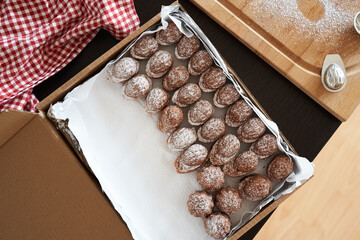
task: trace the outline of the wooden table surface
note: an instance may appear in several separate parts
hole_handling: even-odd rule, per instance
[[[360,230],[358,226],[360,225],[360,208],[358,204],[360,197],[360,177],[359,159],[360,153],[360,129],[358,125],[360,121],[360,107],[358,107],[349,119],[343,123],[314,160],[316,171],[315,175],[311,180],[282,203],[256,236],[255,240],[337,240],[351,240],[360,239]]]
[[[237,73],[269,115],[278,125],[281,130],[300,155],[306,157],[311,161],[314,159],[339,126],[342,123],[334,117],[305,94],[250,50],[191,3],[184,0],[180,0],[180,2],[190,15],[200,27],[218,50]],[[102,29],[97,35],[79,55],[74,60],[58,73],[39,85],[34,90],[34,94],[41,100],[51,93],[118,42],[115,38]],[[159,12],[162,5],[168,5],[172,3],[172,0],[152,0],[151,2],[147,0],[135,0],[135,6],[142,25]],[[267,220],[267,217],[256,225],[241,238],[241,240],[252,239]]]

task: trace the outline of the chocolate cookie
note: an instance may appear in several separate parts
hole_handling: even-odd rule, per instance
[[[188,82],[189,78],[189,73],[186,67],[185,67],[181,65],[177,65],[177,66],[172,67],[163,80],[163,85],[164,89],[168,91],[172,91],[177,89],[183,85]]]
[[[145,105],[145,111],[149,113],[159,113],[170,101],[170,95],[165,90],[158,88],[153,88],[149,93],[146,98]]]
[[[185,36],[182,37],[175,49],[175,54],[176,58],[183,60],[190,58],[200,47],[200,42],[198,38],[194,35],[193,36],[189,38]]]
[[[196,76],[200,75],[201,74],[205,71],[211,66],[213,62],[211,57],[209,53],[205,50],[198,50],[190,59],[188,65],[188,70],[191,75]]]
[[[214,95],[213,101],[215,106],[221,108],[223,108],[234,103],[235,102],[240,98],[240,95],[233,84],[229,83],[230,84],[226,84],[222,87],[218,89]]]
[[[208,153],[207,148],[200,144],[194,144],[192,145],[184,151],[182,152],[178,158],[183,164],[184,165],[191,166],[195,166],[196,168],[203,164],[206,160]]]
[[[182,151],[192,145],[196,140],[197,139],[196,134],[195,128],[191,128],[184,127],[180,128],[179,128],[175,131],[168,137],[167,142],[168,146],[171,151]]]
[[[258,156],[254,153],[251,151],[246,151],[238,155],[234,161],[234,168],[238,171],[245,173],[244,175],[252,172],[255,171],[258,165]]]
[[[262,160],[266,159],[278,151],[278,148],[276,138],[271,134],[266,134],[261,137],[254,143],[251,145],[250,150],[251,151],[252,151],[260,157],[258,158]]]
[[[133,76],[138,73],[139,69],[139,62],[136,60],[130,57],[126,57],[117,61],[114,65],[112,69],[112,76],[109,80],[116,83],[120,83],[124,82],[129,79]]]
[[[214,165],[223,165],[232,160],[233,160],[240,149],[240,143],[238,139],[235,135],[230,134],[226,134],[218,140],[217,141],[212,147],[209,154],[210,162]]]
[[[171,67],[173,63],[173,59],[171,54],[168,52],[163,50],[159,50],[149,59],[146,65],[146,74],[151,78],[160,78],[166,74],[167,72]]]
[[[231,187],[225,187],[220,190],[216,193],[215,200],[215,204],[219,209],[222,212],[229,214],[235,213],[237,210],[241,208],[241,199],[238,190],[235,189]]]
[[[161,113],[158,118],[157,123],[158,129],[163,132],[166,133],[170,133],[177,129],[181,124],[183,120],[183,116],[184,114],[183,109],[175,105],[170,105],[172,106],[167,106]]]
[[[196,217],[206,217],[212,213],[214,206],[213,196],[210,194],[204,191],[196,191],[196,192],[190,195],[188,200],[187,203],[188,209],[190,213],[191,214]]]
[[[197,181],[201,187],[205,190],[213,191],[220,188],[225,183],[224,174],[221,169],[222,168],[212,165],[208,165],[203,167],[202,167],[197,174]]]
[[[205,71],[201,76],[199,80],[199,85],[201,89],[205,92],[212,92],[223,86],[226,82],[226,75],[224,74],[222,69],[218,67],[211,67]]]
[[[267,174],[269,178],[273,181],[278,181],[286,179],[292,172],[293,170],[293,163],[289,157],[287,155],[283,154],[278,154],[271,160],[267,167]]]
[[[158,48],[158,44],[156,40],[153,36],[148,35],[141,38],[134,44],[130,50],[130,54],[132,57],[140,60],[149,58],[150,57],[156,52]]]
[[[235,178],[236,177],[240,177],[246,175],[246,173],[242,172],[237,170],[234,165],[234,161],[235,159],[232,160],[223,165],[222,169],[225,175],[231,177]]]
[[[204,123],[212,117],[214,112],[214,109],[212,105],[209,101],[204,100],[200,100],[197,102],[189,109],[188,114],[188,121],[191,125],[196,126],[200,125]]]
[[[141,74],[140,74],[133,77],[128,81],[125,83],[124,88],[124,94],[126,98],[131,99],[136,99],[145,97],[148,94],[152,87],[152,82],[150,78],[145,75]]]
[[[230,177],[240,177],[255,171],[258,165],[258,156],[254,153],[250,151],[245,151],[237,156],[234,160],[230,161],[223,166],[223,170],[224,174]]]
[[[218,139],[223,135],[225,134],[226,130],[226,125],[223,119],[219,118],[211,118],[202,126],[198,129],[197,134],[199,141],[205,143],[212,142]]]
[[[179,41],[183,35],[179,29],[177,27],[175,23],[171,22],[170,22],[166,28],[166,29],[161,30],[156,33],[156,38],[157,42],[161,45],[170,45],[175,43]]]
[[[205,231],[206,231],[208,235],[216,239],[218,239],[225,238],[227,234],[229,234],[231,230],[231,222],[229,217],[225,214],[220,212],[216,212],[207,217],[204,223],[205,227]]]
[[[260,118],[256,117],[248,119],[243,125],[242,125],[237,129],[237,133],[238,137],[241,142],[250,143],[254,142],[261,136],[265,133],[266,129],[266,125],[262,122]]]
[[[234,103],[234,104],[230,106],[226,113],[225,119],[225,123],[230,127],[238,127],[247,121],[251,116],[253,112],[252,108],[243,100],[241,100]]]
[[[201,91],[198,85],[193,83],[187,83],[187,84],[181,87],[177,90],[175,92],[172,98],[172,101],[176,104],[181,107],[185,107],[197,101],[201,98]]]
[[[242,199],[246,199],[252,201],[256,201],[261,200],[270,194],[270,192],[272,188],[272,184],[271,180],[267,177],[260,174],[252,174],[242,179],[239,184],[239,190],[240,196]]]

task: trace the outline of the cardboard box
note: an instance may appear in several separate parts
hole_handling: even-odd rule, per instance
[[[37,105],[39,114],[10,110],[0,113],[0,192],[0,213],[2,217],[0,221],[0,239],[7,239],[132,239],[130,232],[107,198],[102,192],[96,179],[89,170],[81,154],[77,155],[60,132],[55,128],[45,114],[51,103],[59,101],[71,90],[88,79],[105,66],[107,62],[116,57],[126,45],[148,28],[160,21],[160,13],[153,18],[96,60]],[[288,196],[284,196],[264,208],[251,220],[234,234],[230,239],[237,239],[278,206]],[[237,79],[242,87],[257,107],[264,111],[246,87],[232,69],[228,66],[229,70]],[[287,142],[294,153],[295,151],[282,134],[283,139]]]

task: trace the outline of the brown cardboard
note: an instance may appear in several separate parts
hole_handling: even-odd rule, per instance
[[[2,113],[1,112],[0,123],[0,147],[4,144],[14,135],[19,131],[32,119],[37,115],[33,113],[21,113],[23,112],[13,110],[9,111],[8,110]]]
[[[12,111],[0,113],[0,125],[2,134],[4,125],[9,119],[14,121],[6,125],[12,130],[20,129],[20,131],[11,131],[14,133],[0,148],[0,239],[23,239],[125,239],[132,239],[131,235],[126,226],[107,199],[98,188],[97,184],[76,158],[76,156],[58,134],[56,134],[56,129],[45,119],[38,114]]]
[[[128,229],[99,187],[99,185],[81,163],[81,158],[74,153],[59,132],[51,125],[49,120],[42,117],[52,103],[59,101],[71,90],[85,81],[105,66],[107,62],[116,57],[126,45],[148,28],[160,20],[160,13],[105,53],[38,104],[41,115],[12,111],[3,112],[0,116],[0,130],[1,134],[0,139],[0,192],[0,213],[3,217],[0,221],[0,239],[13,239],[132,239]],[[278,206],[289,194],[268,205],[229,239],[234,240],[241,236]],[[236,78],[249,97],[260,110],[268,117],[266,113],[236,74],[227,63],[229,70]],[[281,134],[292,150],[296,152],[285,137]]]

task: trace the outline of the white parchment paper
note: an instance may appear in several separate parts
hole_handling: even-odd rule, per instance
[[[109,76],[109,71],[116,60],[109,63],[102,71],[66,95],[63,102],[58,102],[51,107],[49,114],[57,119],[69,120],[68,127],[77,139],[83,153],[91,169],[99,181],[103,190],[127,224],[134,238],[138,240],[170,239],[175,240],[199,240],[212,239],[204,232],[203,219],[194,217],[189,214],[186,204],[189,195],[200,188],[196,181],[196,173],[182,174],[177,174],[173,163],[179,153],[170,151],[166,144],[167,135],[159,131],[156,126],[157,115],[150,115],[145,113],[142,100],[136,101],[125,100],[122,96],[122,85],[112,83],[106,80]],[[241,208],[237,213],[230,216],[233,224],[233,229],[229,236],[248,221],[269,202],[291,192],[313,175],[313,165],[306,159],[298,156],[291,152],[288,145],[280,137],[278,128],[274,122],[268,120],[246,95],[232,75],[228,71],[218,52],[200,29],[187,14],[180,11],[178,6],[162,7],[162,26],[144,32],[141,36],[152,33],[166,27],[169,17],[188,36],[196,34],[213,57],[216,65],[222,67],[228,78],[236,87],[242,96],[277,138],[280,151],[290,156],[294,163],[294,173],[289,176],[287,180],[276,184],[271,195],[262,201],[252,202],[244,200]],[[237,186],[240,178],[226,178],[226,185]],[[267,161],[261,161],[256,171],[265,174]],[[161,86],[161,80],[153,80],[154,87]],[[249,148],[249,144],[242,144],[240,151],[244,151]],[[117,59],[127,54],[132,42]],[[146,59],[140,65],[140,73],[145,68]],[[225,109],[214,113],[219,116],[225,114]],[[175,64],[182,64],[186,65],[186,61],[176,60]],[[211,95],[203,94],[203,98],[210,100]],[[175,47],[160,47],[170,51]],[[197,78],[191,77],[190,82],[196,82]]]

